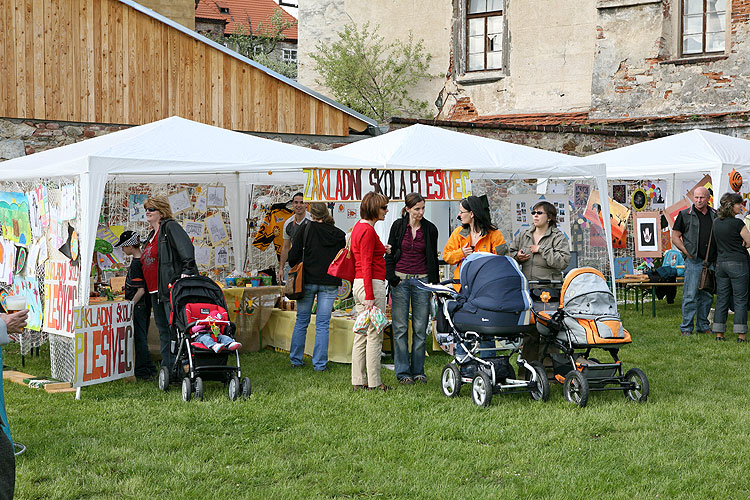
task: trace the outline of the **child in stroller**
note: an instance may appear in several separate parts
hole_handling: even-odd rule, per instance
[[[183,401],[189,401],[194,394],[197,399],[203,399],[203,380],[218,380],[227,384],[229,399],[236,400],[241,395],[247,398],[251,393],[251,385],[248,377],[242,378],[239,354],[239,343],[235,343],[233,351],[236,361],[236,366],[227,365],[228,358],[232,350],[213,349],[193,339],[194,334],[203,335],[205,326],[218,331],[218,338],[234,342],[236,327],[228,318],[223,292],[215,282],[208,277],[196,276],[179,279],[172,284],[170,292],[170,302],[172,311],[169,319],[172,338],[171,346],[172,352],[178,351],[173,366],[163,366],[159,372],[158,385],[161,390],[168,391],[170,382],[177,383],[181,380]]]
[[[432,292],[437,302],[437,342],[446,347],[453,347],[454,359],[444,367],[441,376],[441,385],[444,395],[451,398],[456,397],[463,383],[472,383],[472,400],[479,406],[489,406],[494,393],[530,392],[532,399],[546,401],[549,395],[549,383],[541,363],[528,363],[519,355],[517,365],[526,369],[526,380],[517,379],[510,361],[511,356],[519,352],[522,336],[526,330],[533,328],[530,297],[526,280],[517,263],[510,257],[478,252],[468,256],[462,266],[460,273],[461,291],[457,292],[452,288],[444,285],[455,282],[451,280],[439,285],[417,284],[422,288]]]
[[[197,348],[210,349],[217,353],[224,350],[235,351],[242,347],[241,343],[237,342],[231,337],[222,333],[226,328],[228,315],[226,311],[219,306],[209,307],[205,304],[188,304],[191,309],[189,316],[193,318],[198,318],[191,330],[193,337],[192,346]]]
[[[630,334],[624,329],[618,314],[615,300],[602,273],[594,268],[586,267],[572,270],[566,276],[559,294],[559,307],[555,310],[534,310],[542,346],[541,359],[551,359],[555,380],[563,384],[563,394],[566,399],[583,407],[588,403],[589,391],[623,390],[626,397],[634,401],[645,402],[649,394],[649,384],[645,373],[637,368],[631,368],[624,376],[622,365],[618,356],[619,348],[631,342]],[[590,356],[592,349],[602,349],[610,354],[613,362],[605,363]]]

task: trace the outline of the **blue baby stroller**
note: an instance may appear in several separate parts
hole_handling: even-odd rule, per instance
[[[450,398],[458,396],[463,383],[470,383],[472,387],[472,399],[478,406],[489,406],[494,393],[509,393],[528,392],[534,400],[546,401],[549,396],[549,383],[543,367],[539,362],[528,363],[519,355],[516,361],[517,365],[524,368],[527,374],[525,380],[518,379],[510,361],[511,356],[519,352],[524,333],[535,329],[527,281],[516,262],[512,258],[486,253],[475,253],[468,256],[462,264],[460,275],[461,291],[457,292],[446,284],[454,282],[450,280],[439,285],[419,284],[421,288],[431,291],[436,298],[437,342],[454,355],[454,359],[444,367],[441,376],[441,385],[444,395]]]

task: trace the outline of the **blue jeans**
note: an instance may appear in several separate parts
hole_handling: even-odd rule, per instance
[[[169,316],[171,312],[170,303],[158,301],[158,293],[151,293],[153,315],[156,325],[159,331],[161,358],[162,356],[161,366],[167,366],[170,370],[175,361],[175,356],[171,351],[171,328],[169,322]]]
[[[748,261],[719,261],[716,266],[717,298],[713,327],[713,332],[722,333],[726,332],[726,325],[728,310],[734,295],[734,334],[745,334],[747,330],[747,303],[748,281]]]
[[[139,302],[133,306],[134,349],[135,351],[135,362],[134,375],[137,377],[149,377],[156,374],[156,370],[150,356],[148,345],[147,337],[150,320],[151,306],[151,298],[147,296],[142,298]]]
[[[316,324],[316,330],[315,341],[312,359],[313,369],[318,370],[325,370],[328,359],[329,327],[333,304],[336,298],[338,287],[331,285],[304,284],[304,297],[296,301],[297,309],[296,321],[292,336],[290,348],[290,361],[292,365],[299,366],[303,364],[303,357],[306,340],[306,335],[311,316],[313,301],[317,295]]]
[[[710,331],[710,326],[708,320],[708,316],[713,300],[713,294],[698,290],[698,285],[702,268],[702,260],[697,259],[685,258],[685,265],[682,308],[682,323],[680,327],[682,332],[692,332],[694,319],[697,332],[703,332]]]
[[[218,343],[227,346],[233,342],[235,342],[233,338],[226,335],[221,335],[221,334],[217,336],[218,342],[213,340],[213,337],[208,333],[204,333],[196,336],[194,342],[202,343],[205,347],[210,349]]]
[[[391,288],[392,306],[391,304],[395,373],[398,380],[408,377],[424,376],[425,350],[426,330],[429,317],[430,292],[418,288],[415,284],[416,278],[402,279],[398,285]],[[408,325],[410,306],[411,301],[412,331],[412,346],[411,357],[408,348]]]

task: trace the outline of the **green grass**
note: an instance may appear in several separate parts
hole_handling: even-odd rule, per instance
[[[593,392],[585,409],[563,401],[560,384],[553,384],[549,403],[534,402],[527,395],[496,395],[487,410],[473,405],[466,386],[457,400],[443,397],[437,381],[448,356],[433,353],[427,360],[428,385],[397,386],[393,392],[350,392],[350,366],[331,364],[328,372],[316,373],[310,368],[291,370],[286,355],[269,351],[242,356],[243,366],[253,382],[253,396],[245,401],[229,402],[223,385],[206,382],[205,401],[182,402],[178,388],[162,394],[152,383],[121,381],[84,388],[82,400],[76,402],[70,394],[49,394],[10,383],[5,384],[7,410],[14,438],[29,448],[18,460],[16,499],[129,498],[220,499],[239,498],[522,498],[693,499],[750,497],[750,444],[748,367],[750,347],[737,344],[733,333],[721,344],[706,336],[679,337],[679,305],[668,306],[660,302],[657,319],[633,311],[632,304],[622,316],[635,341],[620,352],[626,367],[640,366],[650,378],[651,396],[646,404],[629,403],[620,392]],[[44,348],[41,357],[27,358],[27,373],[49,375],[49,353]],[[21,366],[17,345],[6,347],[5,364]],[[384,369],[384,382],[396,386],[394,373]]]

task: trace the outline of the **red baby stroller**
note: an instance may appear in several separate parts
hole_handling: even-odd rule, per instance
[[[177,351],[175,362],[171,367],[163,366],[159,372],[158,385],[161,390],[168,391],[170,383],[177,383],[181,380],[183,401],[189,401],[194,393],[197,399],[203,399],[203,380],[216,380],[225,383],[228,388],[228,395],[231,400],[236,400],[240,394],[244,397],[249,397],[251,393],[251,383],[248,377],[242,378],[239,352],[216,352],[193,341],[193,327],[202,323],[211,323],[224,335],[235,338],[236,326],[228,318],[223,292],[215,282],[207,277],[196,276],[179,279],[171,287],[170,297],[172,312],[169,319],[172,338],[172,352]],[[235,354],[236,366],[227,365],[230,354]],[[226,320],[216,320],[219,315]]]

